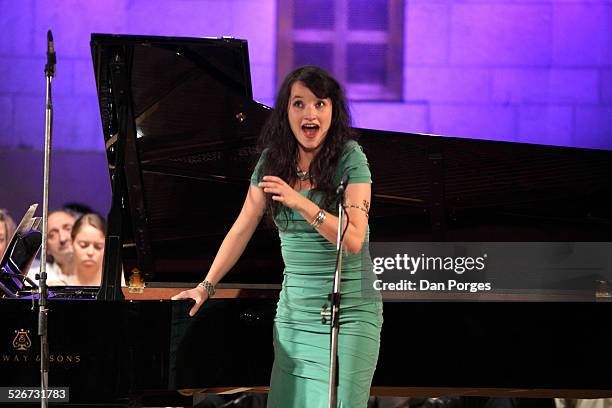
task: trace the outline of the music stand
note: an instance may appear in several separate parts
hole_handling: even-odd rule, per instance
[[[25,292],[31,293],[33,289],[39,288],[34,281],[27,277],[28,270],[41,245],[41,234],[39,228],[41,221],[40,217],[33,217],[38,204],[32,204],[26,212],[12,236],[8,244],[0,262],[0,289],[7,297],[14,298],[24,297]]]

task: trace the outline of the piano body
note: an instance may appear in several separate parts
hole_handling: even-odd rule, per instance
[[[271,109],[252,99],[247,42],[230,38],[198,39],[93,34],[91,45],[114,201],[109,215],[103,284],[95,300],[80,295],[79,289],[56,291],[50,301],[49,338],[51,353],[50,386],[69,386],[71,402],[125,403],[151,394],[174,394],[177,390],[249,388],[266,389],[272,362],[272,321],[283,274],[277,232],[263,222],[240,260],[196,318],[187,317],[188,303],[169,301],[171,295],[201,280],[229,226],[239,212],[257,156],[256,138]],[[612,242],[612,152],[359,129],[360,141],[370,161],[374,182],[370,221],[371,241],[522,241]],[[452,296],[385,302],[381,351],[372,391],[377,394],[434,396],[451,394],[568,397],[612,397],[612,380],[601,372],[612,365],[612,302],[595,297],[596,281],[573,292],[511,292],[488,299]],[[0,386],[33,386],[40,383],[35,314],[28,299],[0,299],[3,326],[0,341]],[[119,286],[122,270],[131,289]]]

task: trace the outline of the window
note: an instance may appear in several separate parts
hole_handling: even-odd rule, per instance
[[[398,100],[402,99],[403,29],[403,0],[278,0],[277,85],[293,68],[307,64],[318,65],[332,73],[345,86],[349,100]]]

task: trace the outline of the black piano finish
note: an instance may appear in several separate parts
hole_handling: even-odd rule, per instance
[[[124,271],[128,273],[136,266],[147,281],[170,282],[190,282],[199,280],[202,270],[207,270],[228,227],[240,210],[251,170],[257,157],[255,140],[271,109],[252,100],[247,41],[232,39],[202,39],[103,35],[93,34],[92,39],[92,52],[111,179],[114,191],[109,224],[109,235],[120,236]],[[267,257],[269,242],[279,242],[275,232],[270,227],[261,228],[228,282],[280,283],[280,257]],[[256,268],[270,273],[251,274],[246,271]],[[117,269],[108,267],[109,275]]]
[[[92,50],[113,193],[106,252],[122,255],[105,261],[105,277],[119,274],[122,261],[127,281],[134,266],[140,269],[149,284],[176,286],[200,281],[231,222],[239,211],[257,153],[254,140],[271,109],[252,100],[246,42],[238,40],[93,35]],[[370,221],[371,241],[612,241],[612,152],[606,151],[475,140],[357,129],[373,173],[373,195]],[[377,387],[423,387],[558,390],[592,390],[599,396],[612,396],[612,383],[601,369],[612,366],[612,302],[578,301],[551,301],[544,295],[538,303],[447,301],[385,302],[380,358],[373,385]],[[52,300],[48,334],[52,354],[71,353],[81,356],[78,364],[51,363],[50,385],[70,385],[73,402],[124,401],[146,392],[191,388],[267,386],[272,362],[272,321],[276,299],[211,299],[195,319],[188,318],[185,302]],[[0,385],[36,385],[39,366],[13,356],[36,355],[35,323],[28,300],[0,300],[2,322]],[[277,235],[270,226],[262,223],[240,262],[224,281],[236,284],[278,286],[283,274]],[[15,351],[12,341],[19,329],[29,330],[32,343],[29,351]]]
[[[92,300],[51,300],[49,310],[50,386],[70,387],[70,403],[128,403],[129,395],[133,398],[144,391],[201,388],[202,384],[209,386],[246,385],[267,385],[272,358],[270,323],[275,309],[275,302],[268,300],[233,300],[211,300],[197,317],[192,319],[187,316],[187,305],[183,302],[164,301],[104,302]],[[0,386],[35,386],[39,384],[39,341],[36,335],[37,313],[30,310],[32,303],[26,300],[12,299],[0,301],[0,307],[4,316],[0,337]],[[220,354],[232,349],[231,353],[223,359],[223,364],[212,363]],[[25,334],[29,342],[14,343],[18,333]]]
[[[182,302],[162,301],[51,301],[49,319],[49,339],[52,358],[49,377],[51,386],[70,386],[71,403],[125,403],[152,392],[219,387],[264,387],[268,385],[273,356],[272,341],[272,321],[276,299],[211,299],[194,319],[187,317],[188,305]],[[479,303],[473,302],[417,302],[403,303],[385,302],[381,352],[372,387],[422,387],[536,390],[557,389],[559,397],[569,390],[594,391],[597,396],[612,396],[612,385],[608,376],[602,374],[612,363],[608,340],[612,337],[612,302]],[[0,303],[4,317],[0,337],[0,384],[4,386],[36,386],[39,380],[38,343],[35,333],[36,315],[26,300],[5,300]],[[23,351],[17,351],[12,344],[17,330],[28,329],[32,345]]]
[[[461,242],[471,241],[562,242],[609,242],[612,238],[612,152],[608,151],[424,135],[360,129],[360,142],[369,159],[373,180],[373,194],[370,224],[372,241],[438,241]]]
[[[271,109],[252,100],[246,42],[239,40],[92,35],[92,50],[110,172],[114,185],[112,219],[119,219],[123,268],[128,274],[136,266],[149,282],[197,282],[212,263],[216,250],[239,212],[249,184],[250,175],[258,156],[256,138]],[[370,227],[373,241],[612,241],[612,152],[608,151],[537,145],[358,129],[359,140],[367,154],[373,176],[373,193]],[[280,284],[282,268],[276,231],[270,224],[262,222],[244,255],[226,279],[227,283],[254,284]],[[211,66],[227,65],[226,75]],[[124,153],[117,163],[119,149]]]

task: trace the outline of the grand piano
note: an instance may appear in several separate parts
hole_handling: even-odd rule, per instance
[[[108,220],[103,284],[94,297],[77,288],[52,291],[49,308],[50,386],[69,386],[72,403],[143,404],[152,396],[179,398],[196,390],[266,390],[272,363],[272,322],[283,269],[277,233],[268,223],[262,222],[243,256],[195,318],[188,318],[189,303],[169,300],[174,293],[200,282],[225,234],[240,209],[257,155],[256,136],[272,109],[252,99],[247,41],[228,38],[182,38],[93,34],[91,46],[113,197]],[[612,241],[612,151],[546,146],[358,129],[359,140],[369,159],[374,181],[370,225],[372,242],[591,242],[603,245]],[[506,288],[486,296],[450,293],[418,293],[404,299],[386,299],[380,356],[372,390],[372,394],[426,396],[458,395],[596,398],[612,396],[612,381],[606,372],[612,364],[612,303],[605,285],[610,270],[578,279],[574,290]],[[2,318],[0,345],[0,386],[31,386],[39,384],[36,312],[32,312],[32,300],[21,298],[0,299]],[[122,272],[129,287],[120,286]]]

